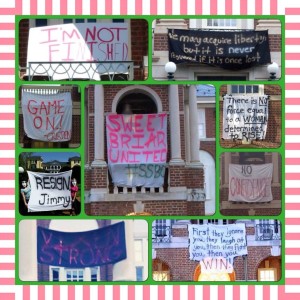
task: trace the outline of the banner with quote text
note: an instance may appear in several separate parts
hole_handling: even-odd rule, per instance
[[[251,30],[229,31],[221,30],[219,31],[205,30],[168,29],[169,60],[175,63],[200,63],[222,67],[220,68],[235,70],[248,68],[257,65],[263,65],[271,63],[270,54],[268,34],[268,30],[257,31]]]
[[[94,230],[81,232],[64,232],[52,230],[40,227],[37,228],[37,259],[39,263],[48,265],[72,268],[82,268],[114,264],[126,258],[125,222],[120,222],[115,224]]]
[[[194,225],[190,224],[188,225],[189,237],[189,250],[190,260],[201,261],[209,259],[213,259],[214,260],[223,258],[228,261],[232,268],[234,258],[238,256],[247,255],[247,244],[245,224],[243,223],[239,224],[216,225],[212,224]]]
[[[108,165],[113,182],[115,186],[132,187],[161,187],[164,182],[164,177],[166,165],[167,153],[167,114],[163,113],[157,114],[137,114],[133,115],[119,114],[110,114],[106,116],[107,147]]]
[[[273,163],[266,163],[268,164],[252,165],[254,164],[249,165],[229,164],[229,194],[228,201],[249,202],[268,202],[273,200],[272,191],[272,186]]]
[[[24,128],[25,132],[29,138],[40,141],[57,142],[69,141],[71,139],[72,127],[72,106],[71,93],[68,92],[49,95],[36,94],[23,91],[22,94],[22,109],[24,124]]]
[[[29,211],[36,212],[50,211],[59,210],[64,210],[71,209],[72,200],[71,195],[70,186],[71,188],[71,178],[72,170],[64,172],[58,173],[39,173],[35,172],[27,171],[31,188],[31,192],[29,201],[28,206]]]
[[[242,139],[248,141],[257,139],[261,140],[265,139],[267,130],[268,118],[269,114],[268,111],[268,105],[269,101],[267,95],[255,96],[250,96],[238,95],[234,96],[228,95],[223,96],[223,139]]]

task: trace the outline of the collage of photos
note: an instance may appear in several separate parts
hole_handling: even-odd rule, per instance
[[[19,18],[18,23],[19,74],[17,80],[16,103],[17,153],[18,171],[16,183],[17,196],[18,260],[18,284],[41,282],[68,282],[98,284],[109,282],[127,283],[143,281],[147,284],[163,284],[167,282],[245,282],[272,281],[280,283],[282,271],[282,229],[284,225],[284,175],[283,110],[284,80],[281,73],[282,49],[282,28],[280,19],[253,18],[211,19],[167,18],[77,18]]]

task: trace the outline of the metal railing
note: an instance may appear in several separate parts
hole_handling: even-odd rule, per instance
[[[281,238],[281,228],[279,222],[278,224],[274,223],[276,224],[256,224],[255,236],[255,240],[258,241],[276,240],[280,240]]]
[[[171,241],[171,226],[153,226],[152,229],[152,242],[155,243],[170,243]]]
[[[74,80],[100,80],[111,81],[118,80],[122,81],[133,80],[134,74],[134,68],[133,61],[118,61],[108,62],[92,61],[88,62],[84,61],[77,61],[75,62],[28,62],[25,76],[27,75],[29,81],[42,79],[43,80],[67,80],[71,81]]]

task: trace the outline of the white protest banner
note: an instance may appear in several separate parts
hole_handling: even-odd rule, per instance
[[[242,96],[244,95],[231,96],[227,95],[223,97],[223,139],[243,139],[247,141],[257,139],[261,140],[265,139],[266,135],[268,118],[268,96],[264,95],[260,96]]]
[[[107,143],[107,151],[109,168],[113,181],[116,186],[126,186],[131,187],[135,186],[154,187],[158,187],[163,185],[167,153],[167,116],[164,112],[159,114],[138,114],[134,115],[116,114],[111,114],[106,117]]]
[[[272,180],[273,166],[272,162],[267,164],[255,165],[247,165],[229,164],[229,194],[228,201],[253,202],[268,202],[273,200],[272,192],[271,188]]]
[[[44,95],[31,93],[23,91],[22,94],[22,108],[24,123],[24,130],[28,137],[40,141],[59,142],[68,141],[71,139],[72,121],[72,104],[71,95],[69,92],[50,95]]]
[[[31,188],[31,192],[29,201],[28,206],[29,211],[38,212],[71,209],[71,203],[72,203],[70,187],[71,187],[71,176],[72,170],[60,173],[39,173],[28,171],[29,180]]]
[[[234,258],[238,256],[247,255],[247,244],[245,224],[243,223],[237,223],[239,224],[216,225],[212,224],[196,225],[188,224],[189,238],[189,248],[190,260],[200,261],[207,261],[207,259],[225,259],[228,263],[227,272],[228,268],[232,268]]]
[[[76,62],[84,63],[99,62],[112,62],[116,61],[121,62],[128,61],[128,37],[129,35],[127,23],[72,23],[68,24],[62,24],[50,26],[31,28],[29,34],[27,64],[34,63],[31,71],[35,71],[38,75],[50,75],[54,80],[66,78],[66,73],[70,77],[74,72],[78,78],[94,78],[98,73],[102,73],[109,68],[110,64],[103,64],[100,71],[95,65],[87,71],[87,65],[76,64]],[[128,67],[127,63],[123,71],[119,70],[122,74]],[[55,65],[52,69],[47,62]],[[70,63],[74,63],[70,68]],[[38,63],[41,63],[39,67]]]

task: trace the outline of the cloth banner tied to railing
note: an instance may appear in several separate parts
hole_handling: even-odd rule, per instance
[[[136,187],[140,186],[147,187],[159,187],[163,185],[166,164],[167,152],[167,116],[164,112],[159,114],[138,114],[134,115],[116,114],[109,114],[106,119],[108,163],[113,182],[116,186],[131,187]]]

